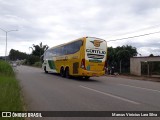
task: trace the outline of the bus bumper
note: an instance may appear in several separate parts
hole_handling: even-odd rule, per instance
[[[105,74],[105,71],[92,71],[82,70],[81,73],[82,76],[97,77],[102,76]]]

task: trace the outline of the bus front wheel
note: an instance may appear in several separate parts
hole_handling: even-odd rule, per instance
[[[48,72],[46,69],[46,65],[44,68],[45,73],[49,73]]]

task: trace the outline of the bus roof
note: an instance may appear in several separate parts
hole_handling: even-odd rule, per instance
[[[53,49],[54,48],[60,47],[67,44],[80,40],[80,39],[84,39],[84,38],[95,38],[95,39],[100,39],[100,40],[103,40],[106,41],[107,40],[101,39],[101,38],[97,38],[97,37],[88,37],[87,35],[86,37],[81,37],[81,38],[76,39],[69,42],[65,43],[55,46],[48,49],[49,50]],[[47,51],[47,50],[46,51]]]

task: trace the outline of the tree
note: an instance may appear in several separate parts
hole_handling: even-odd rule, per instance
[[[28,54],[21,52],[17,50],[11,49],[9,53],[9,59],[12,60],[13,60],[13,61],[18,59],[19,60],[23,60],[28,58]]]
[[[114,66],[117,71],[121,71],[121,69],[120,69],[121,67],[124,72],[129,72],[130,62],[130,57],[137,56],[138,52],[137,52],[136,48],[128,45],[124,46],[124,45],[120,47],[121,46],[119,46],[115,48],[110,47],[108,48],[108,52],[106,53],[108,53],[107,57],[108,61],[107,59],[108,63],[108,67],[110,67]]]
[[[30,65],[36,64],[35,63],[40,61],[38,56],[30,55],[27,60],[27,64]]]
[[[42,42],[38,45],[33,44],[33,46],[32,47],[28,47],[32,49],[32,53],[31,54],[27,60],[27,64],[32,65],[36,63],[36,62],[40,62],[40,58],[49,47],[47,46],[49,45],[43,45]]]
[[[112,47],[108,47],[107,52],[108,50],[107,55],[107,64],[111,66],[115,64],[115,59],[116,55],[115,57],[116,53],[115,55],[115,49]]]
[[[48,45],[42,45],[42,41],[39,45],[34,45],[33,43],[33,47],[29,47],[32,49],[32,55],[36,56],[41,57],[41,55],[43,55],[45,51],[49,48]]]
[[[153,57],[155,55],[151,54],[150,53],[149,57]]]
[[[125,66],[128,67],[129,65],[128,66],[130,59],[130,54],[129,50],[119,50],[117,53],[117,58],[119,62],[119,70],[121,74],[122,70],[122,62],[124,67]]]

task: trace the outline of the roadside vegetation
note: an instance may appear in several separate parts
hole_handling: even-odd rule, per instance
[[[15,74],[10,64],[4,61],[0,60],[0,111],[24,111],[23,103],[22,101],[21,94],[21,90],[18,82],[15,77]],[[23,118],[0,118],[1,120],[5,119],[3,120],[23,120]]]
[[[111,47],[108,47],[107,52],[107,66],[109,70],[113,67],[114,67],[115,72],[118,72],[119,74],[120,68],[120,63],[121,65],[121,71],[123,74],[125,73],[129,74],[130,72],[129,67],[130,69],[130,57],[137,56],[138,53],[137,52],[136,48],[132,46],[127,45],[125,46],[119,46],[115,48]],[[17,50],[12,49],[10,52],[9,57],[10,60],[14,61],[18,59],[19,60],[24,60],[22,64],[37,67],[41,67],[42,65],[42,61],[41,57],[48,48],[49,48],[48,45],[43,45],[42,42],[38,45],[33,44],[31,47],[28,47],[32,50],[31,54],[29,54],[23,53]]]
[[[31,66],[40,67],[42,66],[41,57],[48,48],[49,48],[48,45],[43,45],[42,42],[38,45],[34,45],[34,44],[30,47],[28,47],[32,50],[31,54],[27,54],[19,51],[17,50],[11,49],[9,54],[9,58],[8,59],[12,61],[23,60],[22,64]]]
[[[128,45],[122,45],[124,46],[119,46],[115,48],[111,47],[108,47],[107,58],[108,69],[112,69],[110,68],[114,67],[114,72],[117,72],[121,74],[130,74],[130,58],[134,56],[137,56],[138,53],[136,48],[132,46]]]

